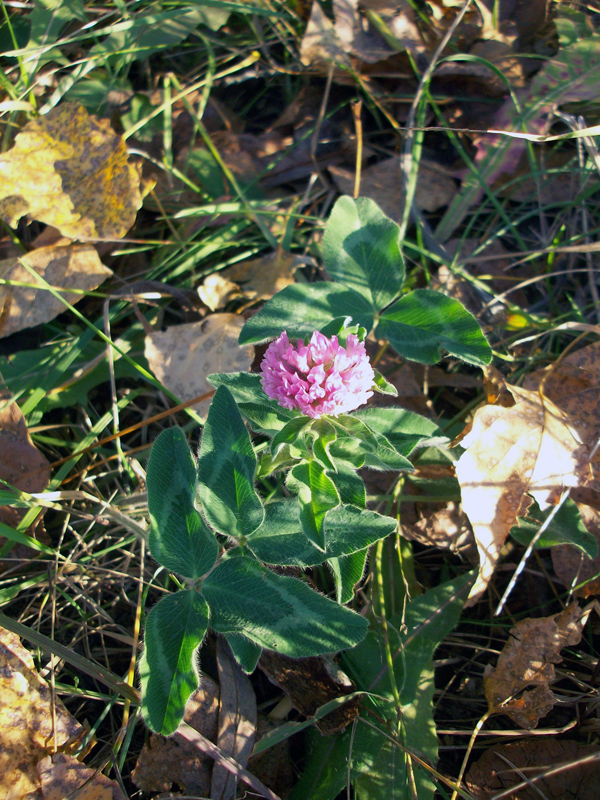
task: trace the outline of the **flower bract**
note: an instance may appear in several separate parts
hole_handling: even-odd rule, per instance
[[[353,334],[348,334],[345,346],[340,345],[337,336],[327,337],[318,331],[314,331],[307,345],[302,340],[291,343],[285,330],[267,349],[261,365],[262,373],[262,386],[266,394],[285,408],[297,410],[310,417],[317,418],[327,414],[334,416],[352,411],[365,403],[373,394],[374,373],[363,343]]]

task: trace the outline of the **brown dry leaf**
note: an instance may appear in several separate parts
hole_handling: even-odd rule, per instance
[[[544,737],[532,739],[526,739],[491,747],[470,768],[465,779],[467,787],[478,800],[491,800],[498,793],[523,782],[523,773],[529,781],[540,775],[536,782],[504,796],[504,800],[581,800],[597,800],[600,777],[600,762],[576,765],[575,761],[598,753],[598,745],[584,745],[573,740]],[[555,774],[545,777],[549,770],[563,763],[570,766]]]
[[[259,258],[241,262],[225,269],[222,273],[225,278],[238,284],[244,294],[251,299],[269,299],[275,294],[294,282],[293,274],[298,264],[296,256],[284,251],[277,251]]]
[[[469,604],[475,602],[487,587],[507,536],[519,516],[523,516],[533,497],[542,510],[556,501],[565,487],[573,487],[585,483],[589,475],[588,452],[567,418],[551,401],[537,393],[506,384],[517,401],[511,408],[492,405],[482,407],[475,412],[472,428],[460,444],[467,449],[455,466],[461,490],[463,508],[472,525],[480,556],[480,574],[470,593]]]
[[[417,541],[426,546],[447,549],[465,556],[470,562],[473,558],[477,564],[477,557],[474,539],[466,516],[457,503],[449,502],[445,508],[439,509],[423,516],[414,524],[401,524],[402,535],[409,540]],[[418,502],[418,495],[415,495],[415,502]]]
[[[270,681],[280,688],[287,694],[295,708],[306,717],[312,717],[321,706],[334,699],[354,692],[355,686],[345,673],[339,669],[333,660],[323,656],[302,658],[291,658],[273,651],[264,650],[258,663],[259,668],[266,674]],[[354,698],[315,723],[317,728],[323,735],[331,735],[345,729],[355,718],[358,714],[360,698]]]
[[[19,800],[28,795],[30,800],[41,797],[37,765],[54,746],[63,747],[72,742],[76,744],[85,731],[69,713],[57,697],[52,700],[50,689],[46,683],[35,671],[32,656],[22,645],[18,636],[0,627],[0,800]],[[53,727],[53,706],[56,728]]]
[[[29,434],[25,420],[17,403],[12,400],[6,391],[0,389],[0,478],[21,491],[29,493],[43,492],[47,487],[50,476],[50,466],[48,460],[34,445]],[[7,506],[0,506],[0,521],[14,528],[27,511],[23,509],[18,509]]]
[[[328,66],[336,63],[350,66],[350,62],[336,33],[334,25],[324,13],[318,0],[314,0],[312,6],[311,13],[300,47],[300,60],[304,66]]]
[[[58,228],[64,236],[74,239],[105,238],[122,238],[133,224],[141,202],[139,187],[140,177],[137,169],[129,163],[124,139],[113,132],[108,121],[91,116],[78,103],[68,102],[54,108],[44,116],[29,122],[17,136],[13,148],[0,157],[0,214],[13,228],[24,214]]]
[[[207,381],[207,376],[213,373],[241,371],[248,371],[254,358],[254,349],[252,345],[242,347],[238,345],[238,337],[244,322],[243,318],[231,313],[212,314],[201,321],[170,327],[163,332],[153,332],[145,337],[145,354],[151,369],[159,380],[182,401],[194,398],[213,388]],[[210,400],[206,400],[193,406],[201,414],[207,413]]]
[[[485,694],[490,711],[507,714],[518,726],[528,730],[536,727],[538,723],[552,708],[556,702],[556,698],[548,686],[556,681],[555,664],[562,662],[560,652],[566,646],[571,646],[579,643],[587,615],[583,616],[576,602],[560,613],[549,617],[524,619],[511,629],[510,636],[499,657],[496,667],[487,666],[484,675]],[[529,686],[534,686],[531,690],[523,691]]]
[[[60,291],[70,304],[75,304],[83,298],[82,292],[94,290],[114,273],[102,264],[94,247],[88,244],[64,245],[39,248],[17,259],[9,259],[0,262],[0,276],[6,280],[31,284],[31,287],[0,285],[0,339],[18,331],[50,321],[67,309],[62,301],[45,288],[34,288],[37,279],[22,265],[27,265],[52,287],[60,290],[69,289],[78,291]]]
[[[217,744],[226,755],[231,757],[245,768],[254,745],[257,723],[257,715],[256,698],[250,680],[237,663],[224,639],[219,637],[217,645],[217,661],[220,689],[220,702]],[[233,800],[238,782],[233,774],[218,762],[213,767],[210,795],[211,800]]]
[[[360,9],[365,13],[360,15],[358,0],[333,0],[333,7],[335,18],[335,31],[343,49],[363,62],[371,64],[388,58],[405,49],[415,57],[427,50],[416,22],[416,13],[406,0],[361,0]],[[385,35],[389,37],[389,44],[377,28],[379,23],[380,28],[386,31]]]
[[[377,202],[386,215],[395,220],[401,220],[403,212],[405,199],[404,185],[398,158],[389,158],[365,169],[361,174],[360,195],[368,197]],[[415,198],[417,208],[427,211],[434,211],[450,203],[457,190],[454,180],[443,172],[441,167],[431,161],[421,160]],[[352,195],[354,191],[355,172],[332,165],[329,169],[340,192]]]
[[[57,753],[41,760],[38,765],[39,776],[44,800],[65,800],[65,798],[77,798],[77,800],[128,800],[126,796],[116,781],[110,779],[97,770],[88,767],[73,756]]]
[[[200,752],[195,746],[156,734],[151,734],[141,751],[135,768],[132,773],[132,779],[135,785],[144,792],[168,792],[175,783],[187,794],[203,797],[209,797],[213,760]],[[219,686],[204,674],[201,679],[200,688],[191,695],[187,703],[184,718],[187,723],[209,740],[216,741],[217,734],[219,699]]]

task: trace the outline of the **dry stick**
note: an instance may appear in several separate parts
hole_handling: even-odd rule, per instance
[[[400,227],[400,242],[404,239],[408,225],[408,221],[411,213],[420,221],[429,238],[433,238],[433,234],[429,232],[429,227],[414,205],[414,197],[416,185],[416,179],[410,192],[409,179],[412,168],[412,150],[414,135],[414,127],[417,110],[427,84],[430,79],[440,57],[451,38],[467,12],[472,0],[465,0],[464,4],[440,43],[421,78],[410,109],[406,127],[406,136],[400,162],[404,185],[406,190],[405,207]],[[435,241],[436,249],[440,247]]]
[[[51,469],[60,466],[76,457],[84,454],[114,440],[115,438],[124,436],[149,424],[173,415],[194,405],[212,397],[216,391],[213,389],[174,407],[133,425],[123,430],[102,439],[90,446],[69,456],[54,462],[50,465]]]
[[[328,68],[327,79],[317,120],[311,139],[310,152],[311,159],[318,175],[326,189],[330,189],[330,182],[325,178],[319,165],[316,153],[318,144],[318,139],[326,111],[334,73],[334,65],[332,62]]]
[[[174,739],[183,739],[214,760],[230,772],[237,778],[243,781],[267,800],[281,800],[281,798],[273,792],[258,779],[232,758],[224,753],[222,749],[207,739],[187,723],[181,722],[174,735]]]
[[[359,195],[361,175],[363,148],[363,132],[361,115],[362,107],[362,100],[353,101],[351,105],[357,140],[356,147],[356,164],[355,168],[354,199],[357,199]]]

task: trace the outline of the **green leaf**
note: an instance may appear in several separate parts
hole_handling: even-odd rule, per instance
[[[213,534],[204,523],[195,505],[197,473],[196,466],[184,434],[179,428],[171,428],[160,433],[153,446],[147,468],[148,505],[150,517],[149,548],[153,557],[166,568],[187,578],[199,578],[208,572],[214,565],[218,556],[219,546]]]
[[[195,662],[195,651],[202,641],[208,627],[209,609],[203,597],[192,589],[164,596],[148,615],[145,627],[145,645],[139,668],[142,692],[141,708],[145,720],[153,732],[169,735],[174,732],[183,718],[185,705],[191,693],[198,688],[198,677]]]
[[[476,319],[456,300],[438,292],[425,289],[417,289],[399,299],[380,316],[375,336],[387,339],[397,352],[406,359],[432,365],[441,359],[444,350],[470,364],[481,366],[490,363],[492,351]]]
[[[264,516],[262,504],[254,488],[254,479],[256,468],[256,459],[247,430],[231,393],[225,386],[220,386],[212,401],[202,436],[198,462],[199,490],[205,516],[210,525],[224,535],[241,537],[249,534],[261,524]]]
[[[326,539],[323,525],[325,514],[331,509],[339,505],[340,501],[335,485],[327,475],[323,466],[315,460],[311,459],[300,463],[293,467],[288,476],[287,485],[290,490],[297,493],[300,506],[300,519],[304,533],[311,543],[320,550],[325,551],[326,547]]]
[[[377,449],[373,452],[367,452],[365,460],[365,467],[372,467],[378,469],[404,471],[414,471],[414,468],[410,461],[402,455],[398,453],[385,436],[375,431],[377,442]]]
[[[328,559],[328,563],[332,571],[336,587],[336,593],[337,601],[343,604],[348,602],[353,598],[356,585],[360,582],[364,573],[368,553],[368,549],[364,549],[348,555],[335,558]]]
[[[313,455],[325,469],[335,472],[337,468],[335,464],[331,459],[329,451],[329,447],[336,440],[337,436],[336,429],[327,419],[321,418],[314,420],[309,430],[309,434],[313,437]]]
[[[262,651],[262,647],[256,644],[241,634],[233,633],[228,633],[225,637],[230,646],[236,660],[242,669],[247,674],[251,674],[255,670]]]
[[[373,388],[378,393],[389,396],[398,397],[398,391],[396,387],[385,379],[383,375],[376,370],[374,370],[375,378]]]
[[[290,420],[273,438],[271,444],[271,451],[274,457],[285,444],[290,444],[295,445],[305,450],[299,442],[303,429],[312,421],[311,418],[303,415]]]
[[[363,639],[367,628],[367,621],[357,614],[312,590],[304,583],[294,578],[276,575],[257,562],[241,555],[226,556],[210,574],[203,584],[203,592],[211,610],[211,626],[220,633],[240,633],[259,645],[293,657],[302,657],[336,652],[353,646]]]
[[[345,461],[336,461],[336,472],[328,471],[328,475],[334,483],[342,503],[355,506],[361,509],[366,508],[366,492],[365,485],[362,479],[353,468],[349,467]]]
[[[375,311],[385,307],[399,295],[404,280],[405,272],[400,246],[400,227],[385,215],[373,200],[366,198],[355,199],[344,195],[336,203],[329,218],[323,238],[322,251],[325,268],[332,278],[347,286],[369,301]]]
[[[598,543],[596,539],[586,528],[577,505],[572,499],[568,498],[556,513],[549,526],[536,543],[535,548],[546,548],[562,544],[570,544],[580,550],[590,558],[596,558],[598,554]],[[538,507],[537,511],[530,510],[527,518],[518,518],[518,524],[511,529],[510,534],[516,541],[525,546],[529,544],[553,509],[541,512]]]
[[[438,446],[448,442],[447,437],[443,436],[439,428],[435,422],[414,412],[399,408],[391,407],[373,407],[357,411],[356,416],[377,433],[383,434],[399,454],[409,456],[418,447]]]
[[[268,398],[261,386],[261,376],[257,374],[239,372],[237,373],[216,373],[208,376],[208,381],[216,387],[224,385],[230,390],[241,412],[246,418],[253,430],[272,436],[284,427],[287,422],[300,416],[300,412],[283,408],[274,400]]]
[[[302,530],[299,505],[294,501],[277,501],[267,505],[264,524],[247,539],[247,545],[259,560],[270,564],[296,566],[302,568],[316,565],[330,558],[339,558],[367,548],[376,541],[396,531],[397,524],[395,520],[370,510],[362,510],[350,505],[341,505],[326,514],[324,523],[327,546],[325,552],[317,548],[308,541]]]
[[[361,769],[354,781],[358,797],[385,800],[391,796],[407,800],[411,799],[410,780],[404,753],[384,736],[384,731],[390,732],[408,749],[426,757],[433,765],[437,760],[437,740],[433,718],[434,673],[433,666],[433,653],[440,643],[456,625],[473,579],[473,573],[467,573],[430,590],[409,602],[404,617],[400,616],[389,621],[385,638],[379,630],[372,630],[361,644],[341,657],[344,668],[360,689],[367,690],[388,700],[378,701],[379,715],[387,718],[387,726],[380,723],[379,748],[369,749],[375,757],[372,763]],[[415,764],[415,776],[418,800],[433,800],[436,788],[427,772],[418,770]],[[401,702],[400,725],[391,683],[393,679]],[[386,640],[389,644],[395,670],[391,676],[387,665]]]
[[[373,311],[369,301],[359,294],[343,286],[328,282],[312,284],[294,284],[286,287],[267,302],[244,326],[240,334],[239,341],[240,345],[261,342],[278,337],[286,329],[289,339],[300,339],[329,323],[333,317],[351,316],[354,321],[369,330],[373,327]]]

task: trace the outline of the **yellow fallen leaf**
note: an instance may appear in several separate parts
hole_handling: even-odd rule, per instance
[[[213,388],[206,379],[209,374],[219,372],[245,371],[249,369],[254,357],[254,346],[239,347],[238,342],[239,333],[244,323],[243,318],[231,313],[212,314],[202,321],[170,327],[163,332],[153,332],[145,337],[145,355],[155,376],[182,401],[194,398]],[[193,406],[202,416],[207,413],[210,400],[206,400]]]
[[[75,742],[83,735],[84,729],[67,711],[60,700],[55,697],[53,702],[49,686],[35,671],[32,656],[21,644],[19,637],[0,627],[0,800],[19,800],[40,789],[37,765],[54,746],[62,747],[71,740]]]
[[[73,756],[61,753],[57,753],[41,760],[38,766],[42,792],[44,800],[64,800],[68,798],[77,798],[77,800],[127,800],[126,796],[116,781],[108,778],[98,770],[88,767]]]
[[[67,291],[61,293],[70,304],[76,304],[83,296],[80,292],[93,290],[114,273],[102,264],[96,251],[91,245],[78,244],[63,246],[52,246],[39,248],[21,257],[0,261],[0,276],[3,280],[36,285],[36,279],[23,265],[30,267],[55,289],[75,289],[79,292]],[[65,304],[47,289],[5,284],[0,286],[0,339],[18,331],[50,321],[65,310]]]
[[[484,676],[485,693],[490,711],[505,713],[519,726],[528,730],[536,727],[540,719],[544,717],[556,703],[556,697],[548,686],[556,681],[555,664],[562,662],[560,652],[566,646],[579,644],[587,615],[575,603],[559,614],[542,618],[528,618],[520,621],[510,630],[510,638],[500,654],[495,668],[487,667]],[[535,687],[525,691],[526,687]]]
[[[540,393],[506,385],[517,401],[513,407],[485,406],[476,411],[471,430],[460,444],[467,449],[455,466],[461,490],[463,508],[472,525],[480,557],[480,573],[468,599],[471,604],[483,593],[492,575],[506,537],[519,516],[523,516],[533,497],[542,510],[555,502],[565,487],[574,487],[586,482],[589,472],[588,451],[562,411]]]
[[[132,225],[141,203],[139,171],[129,162],[124,138],[113,133],[109,121],[90,116],[78,103],[68,102],[53,109],[43,117],[30,121],[16,137],[14,146],[0,157],[0,216],[14,227],[20,218],[25,215],[58,228],[64,236],[74,239],[104,238],[109,239],[122,238]]]

